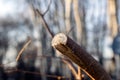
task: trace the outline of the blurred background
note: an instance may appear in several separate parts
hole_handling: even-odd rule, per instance
[[[120,32],[119,34],[120,28],[120,0],[64,0],[0,0],[0,80],[73,80],[77,79],[73,72],[69,66],[69,65],[74,64],[71,66],[74,66],[74,69],[77,73],[78,67],[77,69],[78,66],[72,62],[70,64],[66,64],[63,60],[62,57],[66,57],[57,52],[52,48],[51,43],[52,37],[51,37],[49,32],[45,29],[43,23],[38,13],[37,15],[35,11],[33,8],[37,9],[42,13],[43,13],[48,9],[47,13],[43,16],[47,23],[51,31],[55,34],[60,32],[64,33],[70,37],[77,43],[93,56],[104,68],[110,75],[111,76],[113,80],[120,80]],[[30,38],[31,42],[27,48],[23,51],[21,56],[17,62],[16,58],[18,54],[23,47],[27,42]],[[90,78],[83,72],[81,72],[82,77],[83,78],[79,80],[90,80]]]

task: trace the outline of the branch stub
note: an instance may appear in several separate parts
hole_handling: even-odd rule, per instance
[[[64,46],[67,42],[67,37],[64,33],[60,33],[58,34],[53,38],[52,43],[53,48],[54,47],[59,44],[64,44]]]

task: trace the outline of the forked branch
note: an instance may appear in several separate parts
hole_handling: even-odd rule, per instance
[[[45,28],[47,29],[53,39],[54,35],[52,31],[51,31],[45,19],[44,20],[44,16],[37,8],[36,11],[38,13],[42,20],[42,22]]]

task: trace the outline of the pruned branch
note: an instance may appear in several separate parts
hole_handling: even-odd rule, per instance
[[[110,76],[109,76],[100,64],[88,53],[83,49],[76,43],[70,38],[64,34],[62,33],[60,33],[56,35],[55,36],[52,41],[52,46],[63,54],[68,57],[79,66],[80,66],[83,71],[93,80],[111,80]]]

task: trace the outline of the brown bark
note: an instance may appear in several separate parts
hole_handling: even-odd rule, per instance
[[[109,76],[98,62],[89,54],[77,44],[70,38],[64,34],[62,33],[57,34],[53,39],[52,42],[52,46],[56,49],[58,50],[63,54],[68,57],[74,62],[81,67],[82,70],[93,80],[111,80],[110,76]]]

